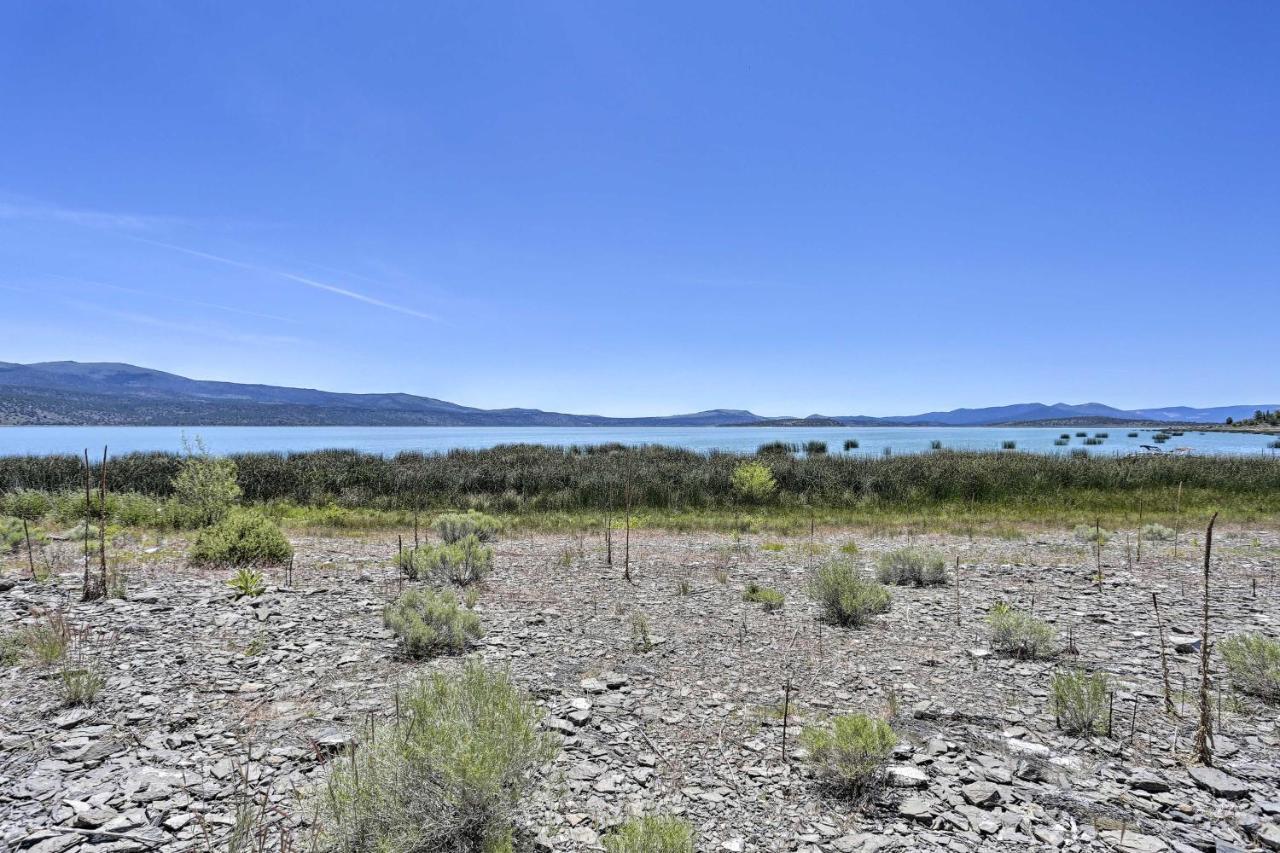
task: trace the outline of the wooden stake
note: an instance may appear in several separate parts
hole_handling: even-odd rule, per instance
[[[1200,719],[1196,734],[1196,754],[1199,761],[1206,766],[1213,766],[1213,752],[1212,712],[1209,693],[1210,634],[1209,599],[1210,590],[1209,585],[1213,527],[1217,517],[1216,511],[1207,526],[1203,570],[1203,612],[1200,685],[1199,693],[1200,709]]]

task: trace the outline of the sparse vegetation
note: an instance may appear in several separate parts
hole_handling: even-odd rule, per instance
[[[325,849],[347,853],[385,853],[389,851],[450,851],[454,853],[500,853],[511,850],[512,823],[516,808],[535,780],[537,772],[558,752],[554,736],[540,729],[541,709],[524,695],[506,675],[474,661],[455,674],[433,673],[400,694],[397,705],[400,714],[394,722],[380,725],[354,750],[334,761],[329,780],[320,793],[320,839]]]
[[[649,630],[649,623],[647,617],[642,613],[636,612],[631,615],[630,621],[632,644],[634,649],[641,652],[646,652],[652,649],[653,645]]]
[[[425,544],[413,549],[406,549],[399,554],[398,561],[402,572],[412,581],[424,577],[431,577],[439,581],[465,587],[482,581],[492,569],[493,553],[476,535],[470,534],[450,544]],[[565,566],[571,565],[577,554],[573,549],[563,549],[558,556],[559,563]]]
[[[293,554],[293,549],[277,525],[261,513],[250,510],[236,509],[212,526],[199,530],[188,556],[194,564],[206,565],[247,566],[278,565],[287,563]]]
[[[813,456],[826,455],[828,451],[828,446],[826,442],[820,441],[807,441],[804,446],[804,450],[807,456]]]
[[[412,589],[405,591],[395,602],[384,608],[384,624],[394,632],[401,641],[406,655],[418,658],[463,651],[467,645],[483,636],[483,630],[476,614],[460,606],[456,596],[451,590],[440,591]]]
[[[1081,524],[1076,526],[1073,532],[1075,539],[1083,543],[1104,546],[1110,541],[1114,534],[1112,532],[1094,525]]]
[[[885,721],[860,714],[851,714],[834,718],[827,726],[806,728],[802,735],[802,743],[808,752],[816,774],[826,785],[844,794],[862,798],[874,789],[880,780],[883,769],[897,741],[897,736]]]
[[[1097,733],[1097,727],[1107,709],[1110,681],[1104,673],[1086,673],[1079,670],[1065,670],[1053,674],[1050,683],[1050,692],[1055,716],[1062,728],[1071,735],[1087,735]]]
[[[743,601],[762,604],[764,610],[769,612],[781,609],[785,600],[784,595],[775,589],[764,587],[753,581],[746,585],[743,595]]]
[[[822,566],[816,571],[811,584],[811,593],[823,608],[825,618],[834,624],[850,627],[860,627],[873,615],[886,612],[891,608],[892,598],[888,590],[880,584],[861,576],[854,567],[844,561],[832,561]]]
[[[908,547],[884,553],[879,557],[877,567],[877,579],[883,584],[918,586],[944,585],[948,582],[945,557],[940,552],[916,547]]]
[[[1256,633],[1234,635],[1219,643],[1218,650],[1226,665],[1231,682],[1240,692],[1252,695],[1271,703],[1280,703],[1280,641]]]
[[[785,548],[785,544],[778,542],[766,542],[761,544],[761,550],[768,552],[782,552]]]
[[[1141,529],[1141,535],[1143,539],[1154,541],[1168,541],[1173,539],[1175,534],[1173,529],[1157,523],[1145,524]]]
[[[455,544],[469,537],[473,537],[480,542],[494,541],[497,537],[498,525],[497,520],[483,513],[472,511],[462,513],[446,513],[437,517],[434,523],[434,529],[445,544]]]
[[[263,594],[266,589],[263,575],[255,569],[248,567],[241,567],[227,583],[236,593],[238,597],[257,597]]]
[[[632,818],[605,835],[602,841],[606,853],[695,853],[693,827],[686,821],[675,816],[655,815]]]
[[[991,632],[992,647],[1002,653],[1018,659],[1039,659],[1053,655],[1055,632],[1050,625],[1003,602],[998,602],[989,613],[987,619]]]

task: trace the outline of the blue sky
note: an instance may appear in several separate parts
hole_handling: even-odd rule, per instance
[[[0,26],[0,360],[121,360],[199,377],[359,391],[408,391],[484,407],[518,406],[623,415],[743,406],[764,414],[890,414],[1031,400],[1101,401],[1120,406],[1258,403],[1277,397],[1275,348],[1280,292],[1280,9],[1274,2],[471,3],[51,3],[5,3]]]

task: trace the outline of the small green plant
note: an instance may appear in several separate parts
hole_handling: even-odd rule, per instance
[[[440,515],[435,521],[434,528],[442,540],[448,544],[456,543],[468,537],[474,536],[479,542],[487,542],[497,540],[498,522],[490,516],[476,511],[469,511],[464,513],[448,513]]]
[[[464,589],[463,598],[465,606],[469,609],[474,610],[478,603],[480,592],[476,586],[471,586]]]
[[[1234,686],[1243,693],[1250,694],[1270,703],[1280,703],[1280,642],[1257,633],[1236,635],[1219,642],[1218,649],[1226,665],[1229,676]]]
[[[248,567],[241,567],[232,578],[225,581],[236,593],[237,597],[258,597],[266,591],[264,576],[255,569]]]
[[[483,544],[478,536],[471,534],[449,544],[424,544],[419,547],[400,552],[398,562],[401,570],[410,581],[431,575],[438,580],[460,586],[468,586],[482,581],[492,569],[493,550]],[[571,565],[575,555],[573,549],[566,549],[557,557],[561,565]],[[569,562],[565,564],[566,554]]]
[[[773,495],[776,489],[776,483],[770,467],[758,462],[744,462],[735,467],[731,476],[733,492],[739,500],[749,504],[761,504],[767,502]]]
[[[768,552],[782,552],[785,548],[785,544],[778,542],[766,542],[761,544],[761,550]]]
[[[832,561],[822,566],[816,571],[811,584],[811,593],[822,607],[827,620],[840,626],[857,627],[862,625],[873,615],[886,612],[891,608],[892,598],[887,588],[878,583],[864,578],[849,564],[841,561]]]
[[[293,549],[277,525],[261,513],[248,510],[234,510],[214,525],[198,532],[189,554],[192,563],[203,565],[256,566],[286,564],[293,555]]]
[[[632,614],[630,621],[632,644],[637,651],[648,652],[653,646],[649,630],[649,623],[647,618],[643,613],[636,612]]]
[[[1019,659],[1036,659],[1052,656],[1055,633],[1051,626],[1003,602],[998,602],[988,614],[987,621],[992,633],[992,645],[997,651]]]
[[[1105,545],[1111,540],[1113,533],[1105,529],[1099,527],[1081,524],[1075,527],[1073,534],[1077,541],[1090,544]]]
[[[716,583],[723,586],[728,584],[729,577],[729,573],[724,567],[716,567],[713,571],[713,577]]]
[[[43,617],[34,624],[21,629],[18,633],[18,637],[26,651],[27,656],[39,665],[50,665],[56,663],[64,658],[71,641],[71,630],[61,610],[50,610],[39,615]]]
[[[854,542],[850,541],[842,545],[838,549],[840,553],[851,556],[859,553],[859,546]]]
[[[384,624],[398,636],[408,657],[418,658],[463,651],[469,643],[481,637],[483,633],[479,618],[473,611],[460,607],[456,595],[450,590],[441,591],[409,589],[384,609]]]
[[[673,816],[654,815],[633,818],[620,825],[601,839],[606,853],[695,853],[693,828],[687,821]]]
[[[0,667],[11,667],[19,664],[26,649],[23,636],[15,632],[0,635]]]
[[[760,603],[766,612],[771,612],[782,608],[785,598],[783,594],[775,589],[764,587],[753,581],[747,584],[744,590],[743,597],[744,602]]]
[[[560,550],[557,559],[557,563],[563,568],[568,568],[572,567],[577,557],[577,551],[571,547],[565,547]]]
[[[891,727],[885,721],[860,714],[851,714],[835,717],[828,726],[806,728],[802,734],[801,742],[808,752],[816,774],[826,785],[842,793],[860,798],[874,790],[881,778],[883,769],[898,740]]]
[[[676,583],[676,596],[681,597],[688,596],[691,591],[691,584],[688,578],[679,578]]]
[[[179,505],[184,508],[194,526],[205,526],[219,522],[226,517],[241,496],[241,490],[237,482],[237,467],[234,461],[224,458],[217,458],[210,455],[198,436],[193,444],[184,440],[185,458],[172,484],[174,497]]]
[[[914,547],[908,547],[885,553],[880,556],[877,567],[877,578],[881,583],[897,585],[920,586],[945,585],[948,581],[945,557],[940,552]]]
[[[1143,539],[1157,541],[1165,541],[1172,540],[1175,534],[1172,529],[1163,525],[1156,523],[1152,523],[1143,526],[1140,531]]]
[[[85,658],[73,662],[69,661],[63,663],[60,673],[63,703],[68,706],[88,706],[93,704],[98,694],[105,685],[105,679],[95,662]]]
[[[1077,670],[1067,670],[1053,674],[1050,683],[1050,692],[1055,716],[1062,727],[1070,735],[1093,735],[1107,710],[1110,681],[1104,673],[1087,673]]]
[[[336,760],[318,796],[320,848],[345,853],[389,853],[393,851],[450,851],[454,853],[499,853],[512,850],[512,824],[520,802],[535,785],[538,773],[558,752],[556,737],[538,725],[545,712],[516,687],[508,675],[472,660],[458,672],[430,674],[399,694],[395,721],[373,726],[359,746]]]

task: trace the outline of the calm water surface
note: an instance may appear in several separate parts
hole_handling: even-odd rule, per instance
[[[81,453],[86,447],[97,454],[105,444],[113,455],[135,451],[180,451],[184,437],[199,437],[213,454],[261,451],[300,451],[333,448],[351,448],[390,456],[404,450],[432,452],[461,448],[478,449],[504,444],[584,445],[616,442],[631,445],[658,444],[704,451],[751,452],[765,442],[780,440],[791,443],[825,441],[832,453],[842,452],[846,439],[858,440],[860,447],[850,453],[879,455],[888,447],[895,453],[927,452],[935,440],[946,448],[968,450],[999,450],[1003,441],[1015,441],[1018,450],[1057,454],[1084,445],[1077,432],[1109,434],[1103,445],[1086,448],[1092,453],[1129,453],[1139,451],[1142,444],[1153,445],[1153,429],[1139,429],[1137,438],[1128,438],[1129,428],[898,427],[882,428],[690,427],[255,427],[101,427],[0,426],[0,455],[23,454]],[[1162,445],[1167,451],[1183,447],[1200,454],[1275,454],[1266,446],[1276,439],[1266,435],[1187,431]],[[1052,442],[1065,432],[1071,435],[1069,447],[1057,447]]]

